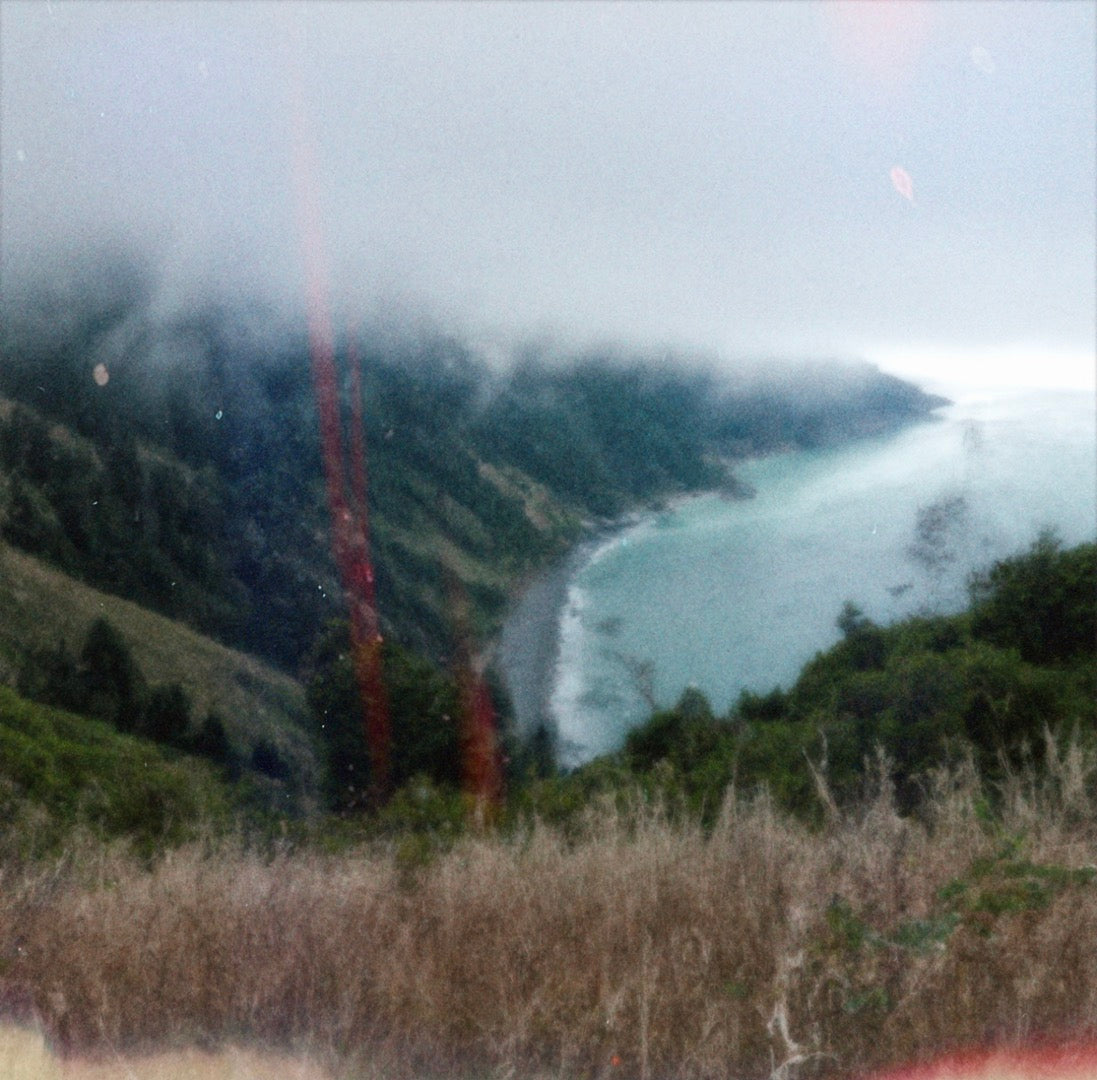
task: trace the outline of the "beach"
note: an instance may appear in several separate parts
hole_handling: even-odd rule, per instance
[[[503,626],[498,647],[498,662],[511,697],[517,733],[524,739],[530,737],[542,724],[555,737],[555,723],[551,715],[550,703],[559,655],[561,618],[566,604],[571,581],[604,537],[600,535],[583,541],[534,578],[519,595]]]
[[[562,621],[566,613],[571,587],[577,576],[601,549],[652,515],[674,509],[707,493],[691,492],[671,497],[658,504],[631,511],[618,518],[593,525],[587,535],[551,565],[534,576],[518,594],[504,622],[496,649],[497,661],[510,695],[517,735],[527,740],[543,724],[556,743],[559,733],[551,702],[559,673]]]

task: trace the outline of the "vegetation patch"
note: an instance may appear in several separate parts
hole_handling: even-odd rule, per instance
[[[206,830],[226,827],[239,803],[211,766],[160,748],[148,741],[120,734],[110,724],[31,703],[0,686],[0,820],[6,822],[0,834],[0,850],[23,857],[57,851],[82,830],[101,839],[126,838],[147,852],[178,844]]]
[[[515,1075],[644,1078],[790,1077],[838,1080],[965,1046],[1016,1046],[1034,1038],[1093,1038],[1097,972],[1091,943],[1097,935],[1097,893],[1088,859],[1095,847],[1097,756],[1080,748],[1049,772],[1010,776],[1013,792],[990,821],[982,810],[989,792],[970,769],[944,773],[920,820],[899,814],[888,789],[811,829],[767,800],[728,794],[709,830],[633,794],[627,808],[589,804],[582,824],[566,831],[542,825],[475,835],[456,829],[444,846],[417,847],[407,826],[419,811],[437,823],[446,812],[427,797],[397,799],[389,810],[404,822],[395,834],[325,852],[313,843],[282,842],[262,849],[204,842],[140,863],[86,845],[71,849],[66,864],[5,864],[0,906],[0,989],[20,986],[55,1043],[73,1053],[239,1042],[322,1051],[337,1075],[393,1078]]]

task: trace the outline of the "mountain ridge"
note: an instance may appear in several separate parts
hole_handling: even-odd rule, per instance
[[[322,627],[341,612],[341,594],[330,549],[315,411],[306,345],[299,335],[251,337],[224,311],[159,324],[125,297],[66,319],[50,341],[10,330],[0,341],[0,395],[13,403],[0,410],[0,536],[88,583],[139,602],[299,676]],[[496,636],[517,585],[576,542],[587,526],[678,494],[727,486],[742,455],[851,437],[927,416],[942,401],[865,364],[786,363],[737,374],[607,353],[560,360],[528,354],[504,369],[490,368],[454,336],[387,337],[365,333],[359,343],[374,562],[383,632],[444,664],[454,649],[443,562],[456,569],[472,605],[471,631],[480,642]],[[353,379],[340,388],[346,406]]]

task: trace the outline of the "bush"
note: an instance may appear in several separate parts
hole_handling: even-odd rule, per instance
[[[25,657],[21,666],[16,685],[21,696],[46,704],[72,711],[83,711],[86,693],[76,657],[69,650],[62,640],[52,648],[33,648]]]
[[[117,731],[107,723],[63,712],[21,699],[11,690],[0,688],[0,790],[8,789],[14,804],[22,804],[24,817],[37,818],[40,825],[28,832],[21,842],[39,850],[63,843],[79,827],[103,838],[125,837],[151,849],[161,844],[180,842],[210,823],[227,820],[229,793],[205,764],[190,760],[168,760],[158,748]]]
[[[189,749],[195,754],[233,771],[234,755],[222,718],[217,714],[212,712],[207,714],[201,725],[190,741]]]
[[[388,640],[382,646],[382,677],[392,737],[391,760],[393,785],[398,788],[416,776],[424,776],[437,785],[455,787],[461,783],[462,760],[459,741],[460,709],[459,696],[454,680],[426,660]],[[314,674],[307,689],[318,738],[327,760],[329,806],[345,811],[363,806],[370,786],[371,766],[363,728],[363,708],[350,656],[349,633],[345,624],[335,623],[322,638],[314,654]]]
[[[1092,658],[1097,648],[1097,544],[1089,543],[1064,552],[1055,534],[1045,530],[1024,555],[998,562],[989,572],[972,578],[972,634],[1000,647],[1018,649],[1023,659],[1032,663],[1064,663],[1081,656]]]
[[[128,646],[115,628],[106,619],[100,618],[91,624],[81,654],[81,669],[84,686],[84,712],[111,721],[122,731],[135,731],[139,725],[145,697],[145,683]]]

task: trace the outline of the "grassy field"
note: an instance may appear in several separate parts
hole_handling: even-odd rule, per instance
[[[237,789],[228,786],[209,763],[118,732],[112,725],[24,700],[8,688],[0,689],[0,859],[31,858],[63,852],[78,835],[107,840],[125,836],[145,853],[231,824],[243,805]]]
[[[227,648],[174,621],[125,600],[89,587],[0,541],[0,682],[13,680],[23,656],[30,647],[54,647],[60,638],[72,653],[78,654],[92,621],[103,616],[119,631],[149,683],[179,683],[187,692],[199,719],[212,709],[222,716],[230,737],[238,746],[249,747],[262,738],[272,742],[307,784],[315,784],[316,765],[312,748],[302,730],[308,717],[303,687],[295,680],[252,657]]]
[[[88,847],[49,864],[13,865],[0,870],[0,993],[43,1027],[60,1051],[79,1056],[251,1045],[308,1054],[340,1076],[423,1080],[430,1077],[812,1078],[853,1077],[974,1047],[1003,1050],[1036,1042],[1097,1039],[1097,761],[1077,747],[1053,757],[1041,777],[1015,776],[991,793],[966,769],[939,775],[925,811],[917,820],[898,815],[886,788],[811,831],[762,800],[730,796],[710,833],[650,807],[592,809],[583,830],[567,837],[543,826],[469,837],[430,859],[410,863],[381,845],[335,855],[287,847],[263,854],[230,845],[189,845],[144,865],[115,850]]]

